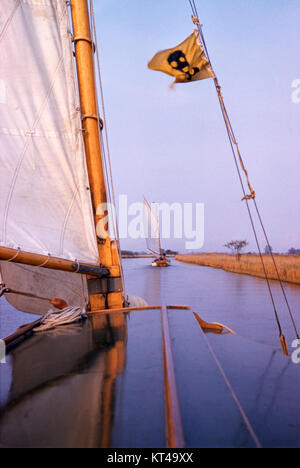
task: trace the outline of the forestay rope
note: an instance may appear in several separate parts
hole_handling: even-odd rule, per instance
[[[250,207],[250,202],[253,201],[255,210],[257,214],[272,260],[281,289],[297,339],[300,340],[299,335],[290,305],[281,279],[276,261],[271,248],[269,239],[257,204],[255,192],[251,185],[248,173],[245,166],[239,147],[224,101],[220,85],[214,71],[214,81],[220,105],[226,128],[235,163],[242,190],[243,194],[243,199],[246,203],[247,209],[254,235],[259,254],[268,288],[273,308],[275,317],[279,332],[280,340],[284,354],[288,355],[288,349],[281,325],[272,290],[257,233],[253,216]],[[212,65],[206,44],[196,5],[194,0],[188,0],[192,10],[192,19],[197,28],[199,35],[199,39],[203,47],[211,67],[213,71]],[[246,193],[245,185],[242,177],[241,169],[244,172],[250,194]]]

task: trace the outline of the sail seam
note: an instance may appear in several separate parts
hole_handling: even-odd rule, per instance
[[[56,68],[50,85],[47,93],[43,102],[41,106],[38,114],[31,128],[28,132],[26,138],[26,142],[13,175],[11,187],[6,202],[3,222],[2,237],[2,241],[6,243],[6,235],[8,214],[10,206],[12,196],[19,173],[21,167],[31,140],[31,136],[39,122],[43,114],[44,109],[50,97],[52,91],[55,84],[57,73],[61,66],[63,60],[64,54],[62,53],[59,59],[58,64]],[[6,31],[17,9],[21,4],[20,0],[17,1],[19,2],[10,18],[10,22],[7,24]],[[65,14],[65,10],[59,19],[59,25],[62,20]]]
[[[0,44],[3,39],[8,29],[8,28],[12,21],[16,12],[18,9],[21,3],[21,0],[18,0],[18,2],[15,6],[11,13],[10,17],[7,20],[7,21],[4,26],[0,34]]]
[[[5,243],[6,239],[6,233],[8,214],[10,206],[12,196],[18,176],[28,148],[31,138],[27,135],[25,145],[21,154],[16,168],[14,172],[10,190],[7,198],[5,211],[4,216],[4,220],[2,234],[2,238]],[[49,99],[55,83],[57,74],[60,67],[63,59],[63,54],[59,60],[57,67],[54,74],[53,79],[43,102],[40,109],[35,121],[33,124],[31,131],[34,131],[40,120],[42,116],[45,107]]]
[[[60,245],[59,249],[60,255],[63,255],[63,249],[65,234],[67,227],[68,222],[74,205],[75,200],[79,192],[79,186],[77,185],[75,190],[73,194],[73,196],[65,217],[62,229],[60,240]]]
[[[67,139],[72,139],[73,137],[72,133],[68,132],[53,132],[51,131],[47,132],[31,131],[23,129],[8,128],[4,127],[0,127],[0,134],[6,135],[14,137],[36,137],[40,138],[53,139],[63,137]]]

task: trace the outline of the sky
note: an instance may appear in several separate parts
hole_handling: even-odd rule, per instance
[[[171,90],[172,77],[148,69],[147,64],[157,51],[173,47],[182,42],[194,29],[188,0],[94,0],[106,111],[107,116],[114,184],[117,197],[127,194],[129,203],[142,201],[144,195],[151,201],[173,203],[203,203],[205,207],[205,240],[202,251],[224,251],[224,244],[233,239],[245,239],[250,243],[246,250],[255,251],[256,247],[241,189],[212,79],[177,85]],[[300,77],[299,30],[300,0],[196,0],[200,18],[213,67],[222,87],[224,98],[252,185],[257,193],[257,200],[274,251],[285,252],[291,247],[300,248],[299,184],[300,178],[300,104],[292,101],[292,83]],[[123,249],[146,250],[145,240],[124,239],[120,242]],[[164,242],[164,247],[184,251],[186,246],[184,240],[173,239]],[[259,230],[262,248],[266,245]]]

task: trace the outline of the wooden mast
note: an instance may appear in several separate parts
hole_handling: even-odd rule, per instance
[[[159,210],[157,206],[157,219],[158,233],[159,249],[159,253],[160,257],[162,256],[161,239],[160,229],[159,218]]]
[[[75,50],[79,90],[84,136],[88,173],[90,184],[92,201],[96,231],[101,221],[105,215],[99,215],[99,207],[103,206],[107,201],[107,194],[105,176],[103,164],[103,153],[101,143],[100,131],[94,64],[94,45],[92,41],[89,14],[88,4],[87,0],[71,0],[70,2],[73,27]],[[117,251],[115,243],[111,243],[109,237],[100,240],[98,235],[98,243],[99,257],[101,264],[108,268],[114,267],[111,272],[111,277],[120,277],[121,273],[120,261]],[[122,307],[123,301],[122,292],[109,292],[106,294],[90,294],[90,302],[92,311],[106,307],[111,309]],[[117,266],[117,275],[115,271]]]

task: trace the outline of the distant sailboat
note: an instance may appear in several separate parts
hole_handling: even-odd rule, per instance
[[[161,246],[161,239],[158,215],[154,213],[153,209],[145,197],[144,200],[144,211],[145,219],[146,241],[147,247],[150,252],[154,254],[156,258],[152,263],[152,267],[167,267],[171,265],[170,261],[168,260],[164,251]]]

